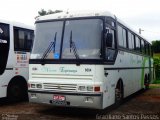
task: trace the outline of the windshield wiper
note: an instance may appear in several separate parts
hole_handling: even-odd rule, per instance
[[[72,39],[72,31],[71,29],[70,36],[70,53],[72,49],[77,60],[78,58],[79,60],[79,54],[78,56],[77,49],[75,43]]]
[[[47,54],[51,52],[52,49],[54,54],[55,52],[55,48],[57,35],[57,32],[56,32],[54,37],[54,41],[50,43],[48,47],[44,53],[41,59],[44,59],[49,55]]]

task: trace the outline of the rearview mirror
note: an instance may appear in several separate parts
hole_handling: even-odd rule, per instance
[[[106,46],[108,47],[112,47],[113,37],[114,36],[110,33],[107,33],[106,40]]]

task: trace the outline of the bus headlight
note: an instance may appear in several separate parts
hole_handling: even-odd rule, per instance
[[[78,89],[80,91],[86,91],[86,86],[79,86]]]
[[[78,90],[81,91],[87,91],[85,92],[89,91],[90,92],[94,90],[93,86],[82,86],[82,85],[78,87]]]
[[[42,84],[36,84],[36,88],[42,88]]]
[[[29,88],[37,89],[41,89],[42,88],[42,84],[38,83],[30,83],[29,86]]]
[[[87,91],[93,91],[93,86],[87,86]]]
[[[36,84],[30,84],[31,89],[32,88],[36,88]]]

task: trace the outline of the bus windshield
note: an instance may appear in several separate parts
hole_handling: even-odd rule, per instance
[[[103,27],[103,23],[102,20],[98,19],[85,19],[81,20],[70,20],[66,21],[65,28],[63,44],[62,53],[62,59],[77,59],[76,56],[76,54],[78,55],[80,59],[100,59],[100,58],[101,40]],[[71,43],[75,44],[73,45],[74,49],[72,49],[72,47]],[[78,52],[75,54],[74,50],[75,50]]]
[[[41,59],[44,55],[45,52],[45,59],[59,59],[60,55],[60,49],[62,34],[62,28],[64,28],[64,31],[62,43],[62,50],[61,54],[62,58],[60,59],[100,59],[101,53],[101,44],[103,28],[103,21],[100,19],[81,19],[77,20],[66,20],[64,26],[62,21],[56,22],[38,23],[36,26],[36,30],[35,43],[32,52],[31,59]],[[55,33],[57,34],[56,39],[56,43],[52,43],[55,45],[51,47],[50,43],[55,41]]]
[[[31,59],[42,59],[45,55],[45,59],[59,59],[60,49],[61,38],[62,36],[63,21],[59,21],[55,22],[50,22],[40,23],[36,24],[35,39],[34,45],[32,50]],[[52,46],[52,44],[54,41],[54,46]],[[52,47],[54,47],[54,51],[53,49]],[[44,54],[47,53],[47,55]],[[50,47],[50,51],[49,49]]]

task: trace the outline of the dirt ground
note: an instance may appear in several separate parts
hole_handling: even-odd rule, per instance
[[[113,106],[110,107],[102,111],[88,109],[72,108],[58,107],[54,107],[49,105],[30,103],[26,102],[16,103],[7,103],[3,100],[0,100],[0,119],[5,120],[56,120],[80,120],[101,119],[105,120],[107,119],[111,120],[116,119],[132,120],[130,119],[137,120],[135,119],[143,120],[141,119],[151,120],[149,119],[159,120],[160,118],[160,88],[153,88],[155,89],[150,89],[147,91],[141,91],[125,99],[123,104],[117,108]]]

